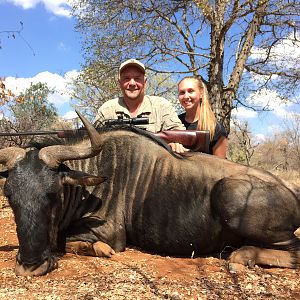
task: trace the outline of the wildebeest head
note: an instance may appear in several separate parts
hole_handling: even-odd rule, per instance
[[[96,185],[104,181],[105,178],[92,175],[77,171],[71,170],[61,163],[66,160],[83,159],[97,155],[101,151],[99,137],[96,131],[96,135],[90,135],[91,141],[91,146],[67,146],[58,145],[46,147],[40,150],[32,150],[27,152],[23,149],[12,147],[0,150],[0,164],[3,164],[7,168],[4,192],[14,213],[19,243],[19,249],[16,260],[16,275],[43,275],[55,268],[57,264],[55,258],[51,252],[56,246],[57,233],[60,220],[58,216],[62,214],[63,206],[63,191],[65,185],[79,186]]]

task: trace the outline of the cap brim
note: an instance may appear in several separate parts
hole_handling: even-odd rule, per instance
[[[128,67],[133,66],[139,69],[143,72],[144,75],[145,73],[145,69],[141,66],[137,64],[133,63],[128,63],[119,70],[119,74],[125,69]]]

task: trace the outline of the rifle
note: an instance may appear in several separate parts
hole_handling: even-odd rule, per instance
[[[173,142],[174,143],[179,143],[183,145],[184,147],[197,152],[209,153],[210,134],[209,131],[187,130],[164,130],[166,131],[161,131],[156,133],[152,133],[153,135],[162,139],[166,142],[169,143]]]
[[[209,146],[210,138],[209,131],[180,130],[167,130],[155,133],[150,133],[168,143],[174,142],[175,143],[181,143],[184,147],[192,150],[193,151],[198,151],[206,153],[209,153]],[[0,132],[0,136],[28,136],[33,135],[37,136],[42,135],[55,135],[59,138],[79,138],[88,134],[85,128],[78,128],[80,129],[68,130],[59,130],[45,131],[25,132],[3,133]],[[120,119],[109,119],[104,122],[105,126],[110,127],[116,125],[134,125],[149,124],[149,118],[140,118],[124,119],[118,118]]]
[[[84,128],[78,128],[80,129],[62,130],[38,131],[30,132],[29,131],[25,132],[14,132],[10,133],[0,132],[0,137],[3,136],[3,137],[8,136],[36,136],[51,135],[55,135],[60,138],[72,138],[81,137],[85,135],[86,135],[86,129]],[[108,119],[104,121],[104,126],[109,127],[111,127],[117,125],[134,125],[149,124],[149,118],[147,117],[137,117],[139,118],[123,119],[125,118],[112,119]]]
[[[168,130],[159,132],[151,134],[162,139],[168,143],[180,143],[186,148],[190,149],[194,151],[198,151],[206,153],[209,153],[209,148],[210,136],[209,131],[180,130]],[[149,117],[141,117],[126,119],[120,117],[117,119],[109,119],[104,122],[105,126],[122,125],[126,124],[129,125],[134,125],[149,124]]]

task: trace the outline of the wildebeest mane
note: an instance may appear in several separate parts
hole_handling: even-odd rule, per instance
[[[145,137],[149,139],[167,150],[169,153],[178,158],[183,158],[184,156],[174,152],[171,148],[166,142],[147,131],[138,127],[131,125],[116,125],[112,126],[105,126],[97,128],[98,133],[105,132],[121,130],[132,132]],[[42,136],[30,143],[29,148],[41,149],[48,146],[57,145],[73,145],[81,142],[85,140],[88,140],[88,136],[82,136],[78,135],[78,137],[66,138],[60,138],[56,136]]]

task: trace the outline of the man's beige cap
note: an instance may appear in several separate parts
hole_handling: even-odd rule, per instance
[[[139,61],[135,59],[131,59],[127,60],[120,65],[119,70],[119,78],[122,71],[123,70],[127,67],[130,66],[134,66],[138,68],[145,74],[145,68],[144,64]]]

